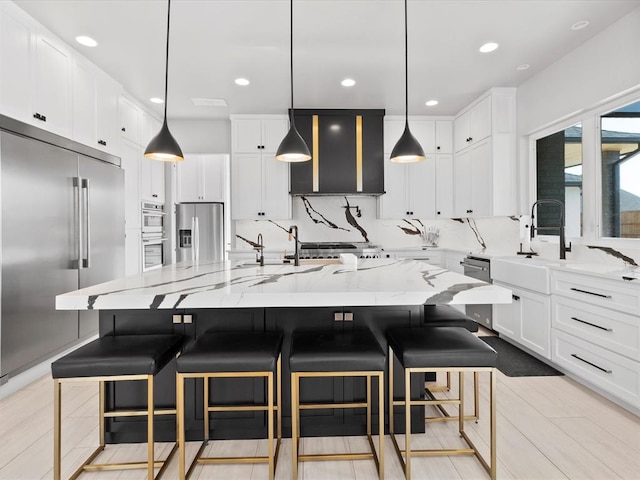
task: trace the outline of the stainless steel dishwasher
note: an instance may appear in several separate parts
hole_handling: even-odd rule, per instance
[[[470,255],[460,262],[464,269],[464,275],[480,280],[491,283],[490,268],[490,259]],[[492,304],[466,304],[466,314],[481,325],[492,330]]]

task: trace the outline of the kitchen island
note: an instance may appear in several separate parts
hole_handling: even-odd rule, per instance
[[[423,304],[510,303],[511,291],[421,261],[402,259],[358,259],[357,266],[324,260],[302,262],[300,266],[289,264],[258,265],[253,262],[230,262],[211,264],[182,263],[60,295],[56,299],[57,309],[99,310],[101,336],[113,334],[181,333],[188,343],[210,329],[259,331],[278,330],[284,332],[283,357],[283,424],[285,435],[290,431],[288,350],[291,332],[298,329],[371,330],[386,349],[385,330],[392,325],[419,326],[424,322]],[[340,409],[303,412],[303,430],[306,435],[338,435],[361,434],[364,430],[364,411]],[[267,425],[263,412],[213,414],[212,438],[249,438],[263,435]],[[303,388],[302,401],[351,401],[364,398],[365,380],[327,378]],[[263,381],[250,379],[222,379],[212,382],[211,401],[217,403],[250,403],[265,398]],[[107,409],[115,407],[144,407],[146,399],[145,387],[132,382],[109,387],[107,391]],[[187,384],[186,397],[187,439],[202,438],[202,386],[193,381]],[[145,422],[129,419],[107,419],[107,440],[111,442],[144,441]],[[175,366],[171,364],[156,377],[156,404],[167,408],[175,403]],[[169,440],[175,437],[174,419],[163,416],[156,419],[158,438]],[[424,431],[424,423],[420,418],[420,407],[416,407],[414,431]],[[412,395],[419,396],[418,381]],[[395,386],[400,394],[402,383]]]

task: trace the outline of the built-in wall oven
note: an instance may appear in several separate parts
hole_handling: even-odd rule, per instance
[[[491,283],[490,266],[490,259],[470,255],[460,262],[464,269],[464,275],[489,283]],[[492,304],[466,304],[466,314],[480,324],[487,328],[492,329]]]
[[[164,227],[165,215],[164,204],[149,202],[142,202],[141,208],[142,240],[142,270],[145,271],[161,268],[164,262],[165,246],[166,241]]]

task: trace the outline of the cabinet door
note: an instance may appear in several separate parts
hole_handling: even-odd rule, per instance
[[[426,154],[431,154],[436,152],[435,131],[435,121],[425,120],[411,121],[410,119],[409,125],[412,133],[418,141]]]
[[[521,316],[520,335],[519,342],[526,347],[546,358],[550,358],[551,354],[550,345],[550,300],[549,296],[539,295],[527,292],[521,292]]]
[[[121,96],[119,103],[119,110],[120,130],[122,137],[123,137],[137,144],[141,144],[140,139],[140,123],[141,111],[138,106],[126,98]]]
[[[112,153],[116,153],[119,149],[118,118],[118,112],[120,89],[120,85],[105,76],[99,74],[96,84],[97,141],[96,146],[100,149]]]
[[[61,136],[71,137],[71,52],[60,43],[48,36],[39,33],[36,37],[35,72],[35,90],[34,115],[38,114],[43,118],[37,125]]]
[[[0,11],[0,112],[5,115],[26,122],[33,123],[31,79],[32,79],[33,38],[31,28],[27,20],[16,14]]]
[[[520,342],[520,327],[522,311],[522,297],[520,291],[509,285],[502,285],[512,290],[512,303],[508,304],[497,304],[493,305],[493,328],[503,336]]]
[[[435,172],[436,184],[435,188],[436,194],[436,218],[448,218],[452,217],[454,212],[453,207],[453,159],[452,155],[435,155]]]
[[[165,197],[165,167],[166,163],[161,161],[154,160],[150,160],[151,164],[151,195],[153,199],[159,202],[164,203]]]
[[[246,219],[263,219],[263,215],[258,215],[263,212],[262,205],[262,156],[259,154],[239,154],[233,156],[231,164],[232,184],[232,218],[237,220]]]
[[[227,168],[228,156],[223,154],[217,154],[215,155],[203,155],[201,161],[202,181],[203,179],[202,192],[203,200],[209,202],[224,202],[227,192]]]
[[[91,65],[81,61],[75,61],[73,68],[73,139],[79,142],[94,148],[98,147],[96,140],[97,125],[96,83],[95,74]]]
[[[289,120],[285,118],[283,119],[266,119],[262,120],[261,131],[261,144],[263,148],[261,149],[263,153],[275,153],[283,139],[286,135],[289,129]]]
[[[454,124],[454,144],[455,152],[458,152],[463,149],[469,146],[470,126],[470,112],[466,112],[461,115],[455,119]]]
[[[476,145],[471,148],[470,160],[471,182],[471,214],[476,217],[490,216],[492,211],[492,190],[493,186],[492,177],[491,154],[491,143],[488,139]],[[506,186],[498,186],[498,188],[506,188]]]
[[[262,181],[263,203],[263,218],[274,219],[287,219],[291,218],[291,198],[289,194],[289,164],[275,160],[272,155],[267,154],[262,156],[262,165],[263,177]]]
[[[478,142],[491,135],[492,121],[491,109],[492,103],[492,99],[490,95],[472,108],[470,112],[470,120],[469,125],[471,141],[473,143]]]
[[[466,149],[456,154],[454,158],[454,215],[457,217],[468,217],[472,212],[472,203],[471,192],[472,182],[470,150]]]
[[[123,140],[120,151],[121,161],[121,165],[124,171],[125,219],[125,229],[137,229],[141,228],[140,178],[140,166],[142,155],[141,147],[127,140]],[[143,161],[149,161],[147,158]]]
[[[202,171],[202,159],[200,155],[185,155],[185,160],[176,165],[177,189],[177,196],[178,202],[199,202],[203,201],[202,184],[203,184]]]
[[[413,217],[431,219],[435,218],[436,189],[435,166],[435,159],[433,155],[427,155],[423,161],[409,165],[407,181],[409,194],[409,210]]]
[[[161,122],[143,110],[141,113],[141,122],[142,124],[140,134],[140,144],[145,148],[150,143],[151,139],[155,137],[159,132],[163,123]]]
[[[408,210],[408,199],[407,182],[406,178],[408,165],[399,163],[390,162],[387,154],[385,157],[385,193],[380,198],[380,218],[389,219],[397,219],[404,218],[409,215]]]
[[[453,152],[453,122],[449,121],[435,121],[435,153],[442,154],[448,154]]]
[[[125,232],[125,275],[127,276],[141,273],[141,254],[142,250],[141,237],[141,229],[127,229]]]
[[[235,153],[251,153],[261,151],[262,141],[262,122],[258,119],[239,119],[233,121],[233,144],[232,148]]]

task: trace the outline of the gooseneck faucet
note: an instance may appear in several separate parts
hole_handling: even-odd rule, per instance
[[[562,260],[566,259],[566,252],[571,252],[571,242],[569,242],[568,248],[565,243],[565,210],[564,205],[561,201],[553,199],[541,199],[533,203],[531,211],[531,219],[530,238],[533,239],[535,235],[535,231],[555,230],[559,230],[560,237],[559,242],[560,246],[559,257]],[[534,210],[536,205],[545,204],[558,205],[560,208],[560,216],[559,221],[560,225],[556,227],[534,227]]]
[[[255,247],[258,251],[257,254],[259,251],[259,256],[257,260],[260,265],[260,266],[264,266],[264,246],[263,237],[261,233],[258,234],[257,242],[257,246]]]
[[[298,235],[298,229],[297,225],[291,225],[288,232],[289,234],[289,241],[292,240],[292,235],[295,240],[294,266],[299,266],[299,262]]]

